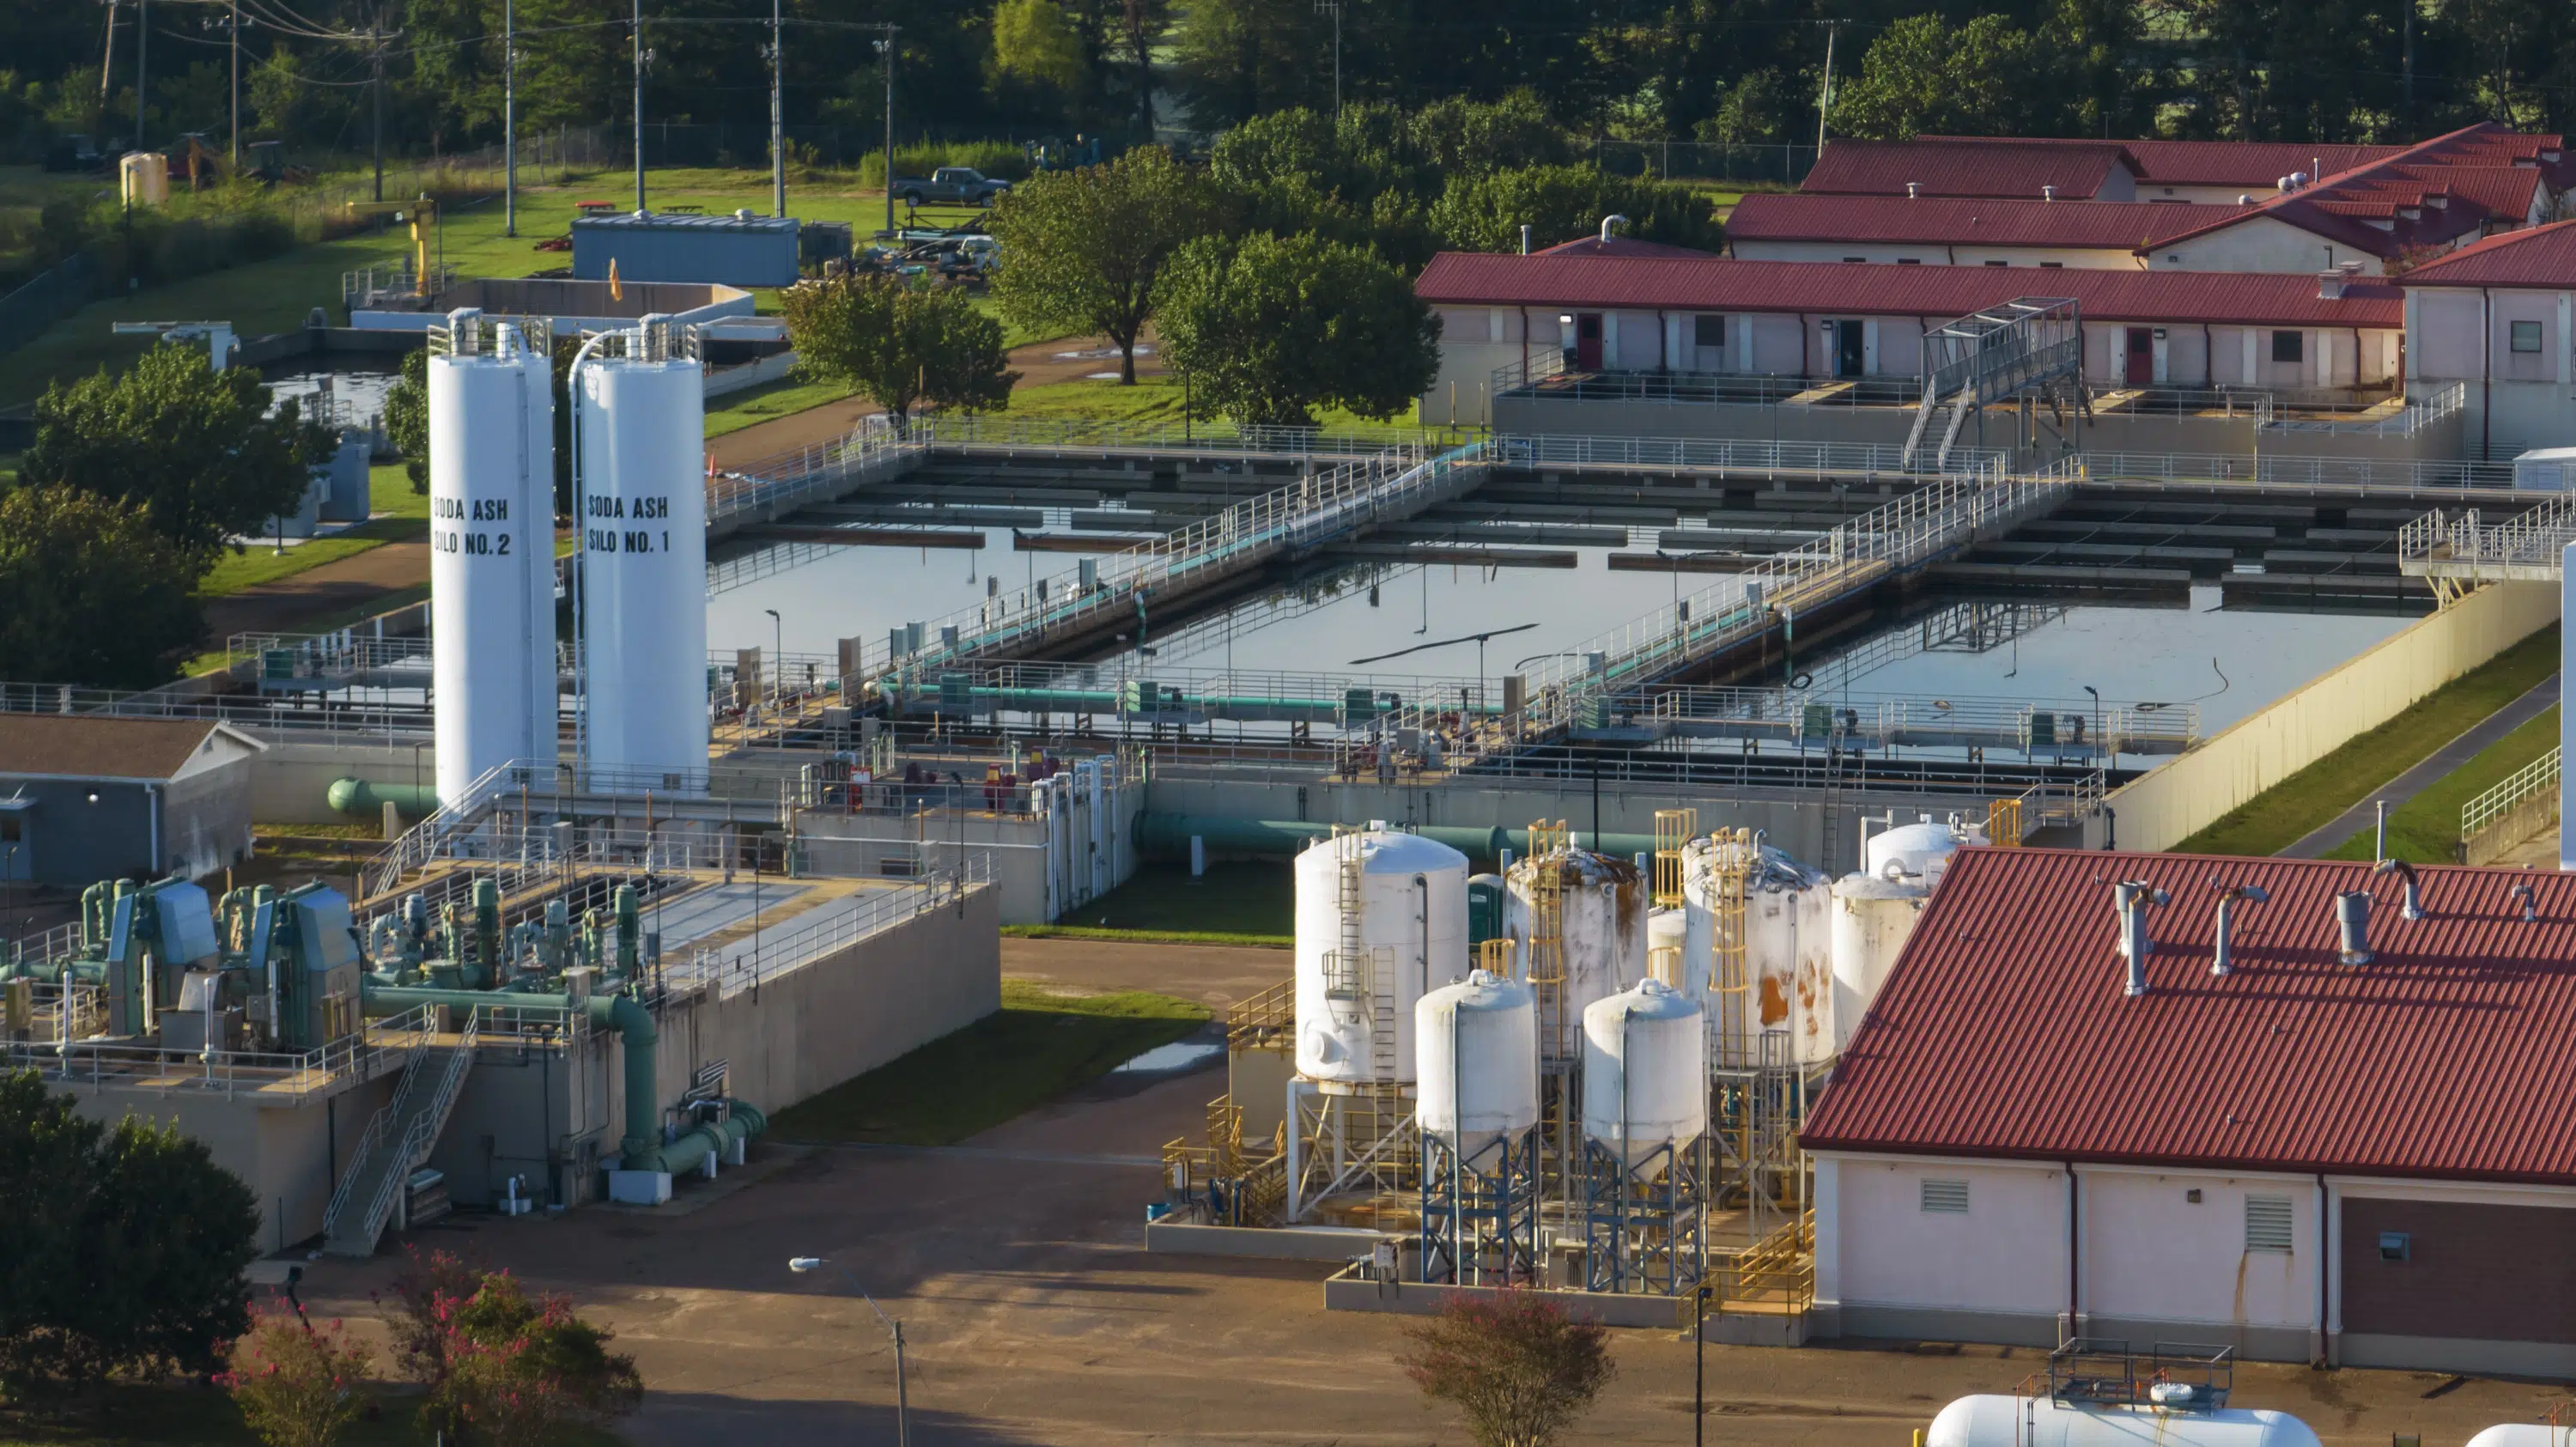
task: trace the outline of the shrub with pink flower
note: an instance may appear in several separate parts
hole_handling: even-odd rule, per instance
[[[215,1383],[230,1394],[249,1429],[270,1447],[330,1447],[366,1410],[368,1399],[363,1386],[371,1355],[363,1344],[349,1339],[337,1319],[318,1329],[289,1308],[256,1310],[251,1331],[236,1344],[228,1368],[215,1376]]]
[[[438,1366],[418,1418],[424,1428],[475,1447],[531,1447],[560,1440],[570,1425],[600,1425],[638,1406],[643,1388],[631,1357],[606,1351],[612,1332],[581,1320],[562,1295],[530,1296],[508,1272],[482,1273],[469,1296],[433,1289],[427,1311],[439,1334],[434,1347],[420,1350],[413,1359]]]

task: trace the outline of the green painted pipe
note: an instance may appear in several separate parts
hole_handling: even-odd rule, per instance
[[[660,1117],[656,1076],[657,1029],[651,1013],[631,996],[592,996],[584,1008],[592,1025],[621,1032],[627,1130],[621,1140],[621,1153],[628,1169],[663,1169],[634,1163],[658,1150],[654,1128]],[[375,986],[364,990],[364,1012],[372,1016],[395,1015],[424,1004],[461,1008],[502,1005],[517,1009],[568,1014],[576,1008],[566,995],[405,986],[393,987]]]
[[[1329,837],[1333,826],[1327,822],[1246,819],[1146,811],[1135,816],[1131,838],[1148,854],[1186,857],[1192,836],[1201,837],[1208,851],[1215,854],[1293,855],[1317,840]],[[1510,849],[1518,858],[1528,853],[1528,830],[1495,827],[1423,826],[1409,831],[1456,849],[1475,861],[1487,863],[1498,861],[1501,850]],[[1654,851],[1653,835],[1609,832],[1596,838],[1583,831],[1574,831],[1576,843],[1621,858]]]
[[[327,801],[332,810],[346,814],[371,817],[380,815],[384,803],[391,802],[399,813],[414,818],[425,818],[439,807],[434,788],[428,786],[380,783],[345,775],[328,786]]]

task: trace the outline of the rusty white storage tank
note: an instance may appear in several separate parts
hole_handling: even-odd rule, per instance
[[[1942,1408],[1923,1437],[1923,1447],[2138,1447],[2149,1442],[2159,1447],[2320,1447],[2316,1434],[2301,1419],[2275,1410],[2230,1408],[2178,1410],[2150,1405],[2079,1406],[2061,1403],[2046,1395],[2030,1398],[1987,1393],[1960,1398]]]
[[[1472,1160],[1490,1145],[1519,1136],[1538,1124],[1540,1109],[1536,1000],[1531,987],[1479,970],[1421,996],[1411,1012],[1419,1053],[1417,1120],[1422,1132],[1450,1140],[1462,1160]]]
[[[1684,847],[1682,883],[1688,931],[1684,955],[1686,988],[1715,988],[1716,911],[1721,866],[1743,870],[1745,881],[1745,981],[1748,989],[1740,1020],[1721,1018],[1736,1012],[1712,1006],[1712,1027],[1739,1031],[1738,1048],[1750,1056],[1762,1031],[1788,1031],[1794,1060],[1805,1063],[1821,1062],[1833,1056],[1829,879],[1779,849],[1723,831],[1689,841]]]
[[[1699,1001],[1651,978],[1628,991],[1596,1001],[1585,1010],[1581,1107],[1584,1133],[1632,1167],[1665,1146],[1686,1147],[1706,1130],[1709,1096],[1707,1033]]]
[[[1425,837],[1373,825],[1369,830],[1318,841],[1296,857],[1294,976],[1298,1074],[1327,1083],[1411,1082],[1414,1078],[1414,1005],[1427,991],[1468,973],[1467,856]]]
[[[1553,1059],[1576,1051],[1582,1012],[1594,1002],[1632,987],[1647,976],[1649,896],[1646,878],[1631,860],[1570,847],[1514,862],[1507,877],[1505,928],[1524,979],[1544,990],[1550,975],[1560,977],[1552,1017],[1541,1022],[1543,1032],[1555,1032],[1556,1038],[1542,1038],[1542,1053]],[[1535,934],[1538,905],[1552,879],[1557,921],[1556,944],[1552,950]]]

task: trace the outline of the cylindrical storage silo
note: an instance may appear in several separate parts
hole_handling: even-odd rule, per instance
[[[1738,1037],[1727,1049],[1739,1059],[1757,1060],[1759,1037],[1764,1031],[1787,1031],[1793,1058],[1807,1064],[1829,1059],[1834,1051],[1830,1021],[1831,982],[1827,916],[1829,881],[1788,854],[1752,839],[1703,836],[1684,845],[1682,882],[1687,932],[1685,940],[1686,982],[1707,991],[1718,987],[1715,956],[1722,867],[1743,873],[1743,937],[1742,1004],[1712,1003],[1712,1027],[1735,1031]]]
[[[679,790],[703,787],[709,741],[706,619],[703,370],[686,333],[653,316],[624,338],[623,353],[587,362],[580,380],[581,475],[577,482],[583,514],[581,623],[584,659],[586,761],[600,774],[594,787]]]
[[[1581,1014],[1591,1003],[1629,988],[1647,977],[1649,896],[1645,878],[1632,861],[1573,847],[1513,863],[1507,878],[1505,931],[1513,943],[1522,978],[1545,990],[1553,979],[1557,1002],[1554,1017],[1542,1026],[1562,1033],[1542,1045],[1550,1055],[1577,1050]],[[1556,929],[1552,945],[1539,926],[1552,879]]]
[[[1464,979],[1427,992],[1414,1006],[1414,1037],[1418,1042],[1417,1123],[1423,1132],[1451,1142],[1461,1160],[1472,1160],[1488,1147],[1534,1128],[1540,1115],[1536,998],[1530,987],[1476,969]]]
[[[1664,1146],[1685,1147],[1706,1129],[1708,1108],[1707,1037],[1702,1009],[1694,999],[1651,978],[1631,990],[1594,1002],[1583,1013],[1582,1119],[1585,1135],[1632,1167]]]
[[[1924,1447],[2129,1447],[2148,1441],[2163,1447],[2318,1447],[2319,1438],[2302,1420],[2271,1409],[2164,1410],[2151,1406],[2098,1406],[2061,1403],[2046,1395],[2024,1398],[1998,1394],[1979,1394],[1956,1399],[1941,1410],[1923,1436]]]
[[[525,759],[551,767],[556,757],[558,704],[553,559],[553,401],[551,365],[544,354],[526,348],[515,324],[491,324],[477,311],[451,313],[446,350],[427,359],[435,785],[442,806],[467,807],[469,786],[498,766]]]
[[[1689,966],[1689,929],[1687,911],[1681,908],[1667,907],[1651,909],[1648,919],[1649,977],[1661,979],[1678,991],[1687,988]]]
[[[1298,1074],[1312,1080],[1347,1084],[1414,1081],[1414,1008],[1427,991],[1468,973],[1468,861],[1461,852],[1418,835],[1374,828],[1317,842],[1298,855],[1293,866],[1296,896],[1294,970]]]
[[[1899,956],[1929,892],[1922,885],[1854,873],[1832,887],[1831,925],[1833,989],[1832,1008],[1837,1051],[1846,1045]]]

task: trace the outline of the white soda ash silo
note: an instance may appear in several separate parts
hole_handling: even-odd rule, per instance
[[[1845,877],[1833,886],[1831,935],[1835,1048],[1838,1052],[1848,1042],[1900,954],[1925,904],[1960,848],[1985,842],[1981,827],[1952,818],[1944,825],[1926,814],[1915,823],[1891,827],[1867,838],[1862,847],[1863,871]]]
[[[581,622],[583,640],[585,757],[594,768],[624,772],[610,787],[702,788],[709,744],[706,619],[703,373],[693,331],[652,315],[581,368],[579,491],[583,515]]]
[[[1648,976],[1650,901],[1646,878],[1632,861],[1571,846],[1513,862],[1507,876],[1504,933],[1511,941],[1522,978],[1540,986],[1551,973],[1562,975],[1552,1019],[1542,1021],[1542,1029],[1560,1035],[1542,1041],[1543,1052],[1553,1058],[1578,1052],[1581,1015],[1592,1003],[1631,988]],[[1556,959],[1537,934],[1537,919],[1552,879],[1557,917]]]
[[[529,347],[518,324],[489,321],[478,309],[450,313],[444,334],[434,332],[427,368],[431,566],[431,624],[436,789],[443,807],[470,807],[469,787],[487,772],[516,760],[555,762],[559,705],[553,553],[553,400],[551,364],[543,351]]]
[[[1467,856],[1433,840],[1374,824],[1367,830],[1318,841],[1296,856],[1294,977],[1297,1073],[1308,1080],[1344,1084],[1412,1082],[1415,1078],[1414,1007],[1427,992],[1468,972]]]
[[[1705,1132],[1708,1115],[1707,1032],[1698,1000],[1651,978],[1628,991],[1596,1001],[1583,1014],[1584,1041],[1581,1108],[1584,1134],[1632,1168],[1664,1147],[1685,1148]]]
[[[2135,1447],[2143,1442],[2165,1447],[2319,1447],[2319,1437],[2299,1418],[2276,1410],[2141,1404],[2098,1405],[2066,1403],[2044,1394],[2034,1397],[1982,1394],[1960,1398],[1945,1406],[1922,1436],[1923,1447]]]
[[[1832,1016],[1831,886],[1828,877],[1754,836],[1749,843],[1705,835],[1688,841],[1683,848],[1684,988],[1704,992],[1713,989],[1720,862],[1744,871],[1744,929],[1746,1001],[1740,1021],[1722,1021],[1713,1006],[1711,1023],[1741,1030],[1736,1048],[1752,1059],[1763,1031],[1787,1031],[1794,1061],[1820,1064],[1836,1053]]]
[[[1537,1126],[1540,1112],[1536,997],[1529,986],[1479,970],[1423,995],[1412,1011],[1419,1056],[1417,1121],[1422,1133],[1452,1143],[1461,1162],[1472,1163],[1491,1146],[1511,1141]]]

